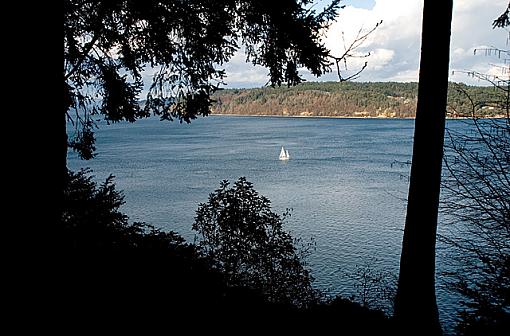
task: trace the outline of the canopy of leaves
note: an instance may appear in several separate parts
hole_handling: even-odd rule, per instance
[[[198,233],[199,245],[207,255],[216,261],[218,269],[223,271],[230,285],[235,286],[246,286],[262,290],[271,302],[288,303],[298,306],[305,306],[313,302],[316,297],[316,293],[311,286],[312,278],[306,267],[305,258],[308,251],[306,247],[297,248],[291,236],[283,230],[283,221],[280,216],[271,211],[270,201],[256,192],[251,183],[244,178],[240,178],[231,188],[228,181],[223,181],[219,189],[210,195],[208,203],[200,204],[193,227]]]
[[[104,1],[78,0],[64,0],[64,112],[70,117],[71,109],[75,111],[73,118],[76,128],[76,138],[68,143],[84,158],[93,157],[92,119],[89,114],[102,114],[109,123],[124,120],[132,122],[139,118],[155,114],[164,119],[176,118],[181,121],[189,122],[198,115],[208,115],[211,102],[210,95],[222,84],[225,73],[222,67],[243,45],[248,61],[268,68],[270,85],[293,84],[301,82],[297,69],[304,67],[317,76],[329,70],[328,51],[320,41],[321,31],[335,15],[339,1],[335,0],[319,14],[309,8],[311,0],[283,0],[279,1],[257,0],[166,0],[162,1],[146,0]],[[144,72],[145,68],[152,68],[153,77],[144,107],[139,106],[139,96],[144,86]]]

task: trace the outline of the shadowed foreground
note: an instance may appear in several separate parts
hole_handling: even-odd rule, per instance
[[[65,284],[63,289],[67,294],[62,305],[68,308],[66,312],[75,326],[85,325],[90,329],[108,327],[130,328],[167,326],[170,330],[174,324],[190,330],[225,331],[238,332],[271,330],[290,331],[322,331],[335,330],[353,334],[390,334],[390,322],[381,312],[371,311],[347,300],[337,299],[330,303],[324,303],[305,309],[298,309],[288,305],[267,302],[264,297],[254,290],[243,288],[230,288],[224,285],[221,275],[209,269],[202,262],[190,259],[176,251],[162,252],[134,248],[131,250],[98,252],[86,257],[74,255],[71,271],[63,280]]]
[[[62,319],[78,330],[102,331],[106,329],[119,330],[136,328],[146,330],[157,328],[163,331],[183,333],[202,331],[213,331],[242,333],[246,332],[303,331],[319,332],[334,331],[341,334],[393,334],[391,321],[378,311],[373,311],[341,298],[330,301],[318,300],[304,308],[299,308],[287,303],[269,302],[261,291],[254,288],[227,285],[226,277],[213,264],[212,260],[201,254],[196,246],[188,244],[177,234],[162,232],[144,224],[128,224],[127,217],[117,210],[123,202],[123,196],[116,191],[110,178],[100,187],[82,173],[69,173],[64,215],[59,227],[61,235],[61,261],[58,284],[59,307],[63,308]]]

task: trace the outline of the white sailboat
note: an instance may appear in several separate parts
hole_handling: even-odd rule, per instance
[[[288,150],[285,150],[283,146],[282,146],[279,157],[279,160],[289,160],[290,158],[290,156]]]

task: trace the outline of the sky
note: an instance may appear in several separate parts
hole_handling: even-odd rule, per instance
[[[370,56],[362,59],[358,58],[352,59],[348,62],[346,75],[357,70],[366,60],[369,64],[357,80],[365,82],[372,81],[396,81],[401,82],[418,81],[418,76],[423,0],[344,0],[341,4],[347,6],[338,12],[337,18],[325,34],[324,43],[335,55],[341,54],[343,50],[342,34],[347,44],[351,41],[361,29],[366,31],[372,28],[378,21],[383,20],[381,24],[358,51],[365,54],[370,52]],[[485,83],[466,75],[465,71],[476,71],[487,74],[501,75],[502,59],[479,52],[475,55],[473,50],[488,47],[497,47],[508,50],[508,30],[497,28],[492,30],[492,23],[506,8],[509,0],[454,0],[450,57],[450,81],[461,82],[473,85],[485,85]],[[240,51],[225,66],[227,73],[227,88],[246,88],[263,86],[268,82],[267,69],[245,63],[245,55]],[[333,81],[338,80],[336,72],[317,77],[312,76],[302,69],[301,73],[307,81]],[[321,0],[317,7],[328,3],[324,0]]]

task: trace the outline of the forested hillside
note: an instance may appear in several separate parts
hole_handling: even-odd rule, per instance
[[[219,114],[255,115],[298,116],[370,117],[389,118],[411,118],[415,116],[416,102],[418,83],[378,82],[371,83],[349,82],[309,82],[293,87],[242,89],[228,89],[217,92],[214,96],[213,112]],[[470,103],[463,91],[469,94],[473,101],[482,102],[486,105],[483,109],[485,115],[493,117],[500,114],[494,103],[496,93],[494,87],[479,87],[450,83],[448,98],[449,107],[448,112],[450,117],[470,116],[471,112]]]

